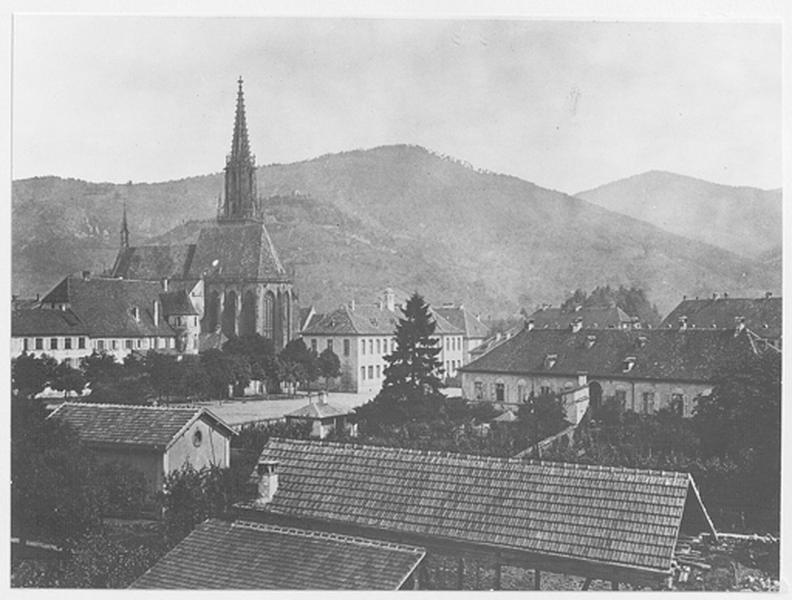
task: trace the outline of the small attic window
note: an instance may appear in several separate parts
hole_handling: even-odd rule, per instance
[[[557,361],[557,354],[547,354],[545,358],[544,364],[544,368],[548,370],[553,368]]]
[[[376,318],[372,317],[371,319],[370,317],[370,322],[374,327],[378,327],[378,321]]]
[[[131,313],[135,321],[138,322],[140,321],[140,312],[139,307],[135,306],[131,308]]]
[[[623,372],[630,372],[633,368],[634,367],[636,362],[636,358],[634,357],[626,357],[623,362]]]
[[[638,336],[637,341],[637,346],[641,348],[645,347],[649,339],[645,336]]]
[[[596,336],[594,335],[588,335],[586,339],[586,347],[589,349],[593,347],[593,346],[596,342]]]

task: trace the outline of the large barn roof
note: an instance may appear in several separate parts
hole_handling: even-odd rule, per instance
[[[465,372],[490,372],[494,373],[574,376],[583,373],[593,376],[627,379],[650,379],[710,382],[717,368],[731,360],[748,356],[753,350],[748,336],[743,334],[735,335],[735,330],[650,330],[582,329],[578,331],[553,329],[526,329],[460,369]]]
[[[392,590],[399,589],[426,555],[424,549],[361,538],[240,521],[230,522],[210,518],[198,526],[181,542],[130,586],[139,589],[195,589]]]
[[[683,473],[557,463],[549,463],[383,447],[271,438],[259,460],[278,462],[279,484],[272,501],[260,508],[254,501],[238,507],[287,518],[309,520],[487,547],[582,563],[613,566],[656,576],[668,573],[684,512],[694,510],[700,523],[711,525],[689,474]]]

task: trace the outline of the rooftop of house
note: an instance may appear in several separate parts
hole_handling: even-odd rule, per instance
[[[356,305],[352,307],[347,305],[325,314],[314,317],[303,331],[303,335],[370,335],[393,336],[396,330],[396,325],[404,316],[399,307],[392,311],[381,305]],[[430,314],[436,322],[436,335],[462,335],[463,331],[453,325],[436,311],[430,309]]]
[[[318,400],[311,400],[307,405],[303,406],[292,412],[287,414],[285,418],[325,419],[353,414],[353,411],[341,409],[320,399]]]
[[[65,310],[34,308],[13,310],[11,321],[11,337],[34,336],[54,336],[58,335],[73,336],[82,336],[87,335],[88,329],[80,320],[75,313],[70,310]]]
[[[91,337],[118,337],[173,336],[174,332],[164,317],[166,313],[160,314],[156,324],[154,320],[154,302],[159,302],[162,291],[161,283],[157,281],[146,281],[96,277],[86,275],[81,276],[73,275],[65,278],[59,283],[42,299],[41,304],[65,305],[78,317]]]
[[[202,419],[209,423],[226,436],[236,435],[233,429],[226,423],[206,408],[157,407],[134,405],[121,405],[67,402],[62,404],[50,414],[49,418],[58,419],[73,428],[80,440],[88,444],[99,445],[114,445],[148,447],[156,449],[166,449],[197,420]]]
[[[489,328],[475,315],[462,305],[443,305],[433,310],[438,314],[447,320],[451,325],[464,332],[465,337],[472,339],[482,339],[487,337],[490,332]]]
[[[482,372],[576,376],[582,372],[592,376],[640,379],[710,382],[717,369],[735,360],[746,359],[755,351],[749,336],[737,334],[735,330],[701,330],[695,329],[653,330],[583,329],[576,331],[569,329],[524,329],[519,333],[463,367],[461,371],[471,373]]]
[[[399,589],[426,555],[424,549],[362,538],[240,521],[230,522],[211,518],[199,525],[182,541],[132,584],[133,589],[200,589],[389,590]]]
[[[173,290],[161,293],[159,296],[164,315],[171,316],[199,315],[199,312],[188,295],[188,291],[183,290]]]
[[[533,320],[535,328],[545,328],[556,329],[569,327],[577,318],[581,319],[583,328],[618,328],[632,323],[633,319],[623,310],[617,306],[582,307],[572,311],[564,311],[560,308],[540,308],[528,316],[525,320]]]
[[[558,463],[547,463],[396,448],[271,438],[258,460],[278,464],[278,489],[269,502],[262,505],[253,500],[237,505],[237,510],[263,512],[272,517],[312,521],[402,535],[405,539],[474,544],[507,551],[519,551],[579,564],[606,564],[653,577],[669,573],[677,536],[685,516],[687,526],[713,530],[690,475],[683,473]]]
[[[736,318],[742,318],[746,327],[761,337],[770,338],[780,338],[782,334],[782,324],[783,302],[781,297],[747,298],[736,298],[720,296],[706,299],[684,299],[661,323],[660,328],[677,328],[681,317],[686,317],[689,327],[703,328],[734,329]]]

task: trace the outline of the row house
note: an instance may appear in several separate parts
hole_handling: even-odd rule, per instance
[[[202,282],[179,282],[172,288],[168,282],[139,281],[110,278],[94,278],[86,271],[80,276],[67,276],[41,299],[37,307],[12,311],[12,356],[26,352],[38,356],[46,354],[58,360],[76,364],[80,359],[95,352],[113,355],[119,362],[132,351],[143,352],[150,350],[177,353],[198,353],[200,345],[200,303],[193,300],[202,296]]]
[[[612,398],[625,409],[648,414],[667,407],[685,416],[692,416],[696,398],[711,392],[718,369],[735,361],[747,360],[758,349],[745,328],[727,330],[665,329],[646,330],[584,329],[578,323],[567,329],[536,329],[527,324],[521,332],[461,369],[463,396],[469,400],[509,404],[525,403],[531,395],[550,394],[563,396],[583,386],[587,388],[590,404],[594,409]]]
[[[323,315],[311,315],[301,333],[307,346],[319,354],[329,347],[339,358],[341,365],[341,375],[337,382],[330,382],[340,391],[378,394],[384,381],[387,364],[384,357],[392,353],[396,348],[395,332],[398,321],[403,316],[391,290],[386,290],[383,300],[375,305],[357,305],[353,303]],[[441,351],[438,356],[445,376],[454,377],[463,363],[463,332],[434,311],[432,315],[436,323],[436,342]]]

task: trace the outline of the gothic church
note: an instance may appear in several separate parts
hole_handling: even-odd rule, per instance
[[[261,202],[257,194],[255,158],[250,151],[241,77],[238,82],[235,119],[231,153],[226,156],[224,193],[218,207],[216,222],[202,229],[195,244],[158,246],[130,246],[125,210],[121,231],[121,247],[111,273],[116,278],[164,281],[202,291],[202,303],[201,330],[203,334],[213,334],[220,331],[227,337],[257,333],[272,340],[278,350],[298,335],[299,309],[293,283],[280,261],[263,221]]]

